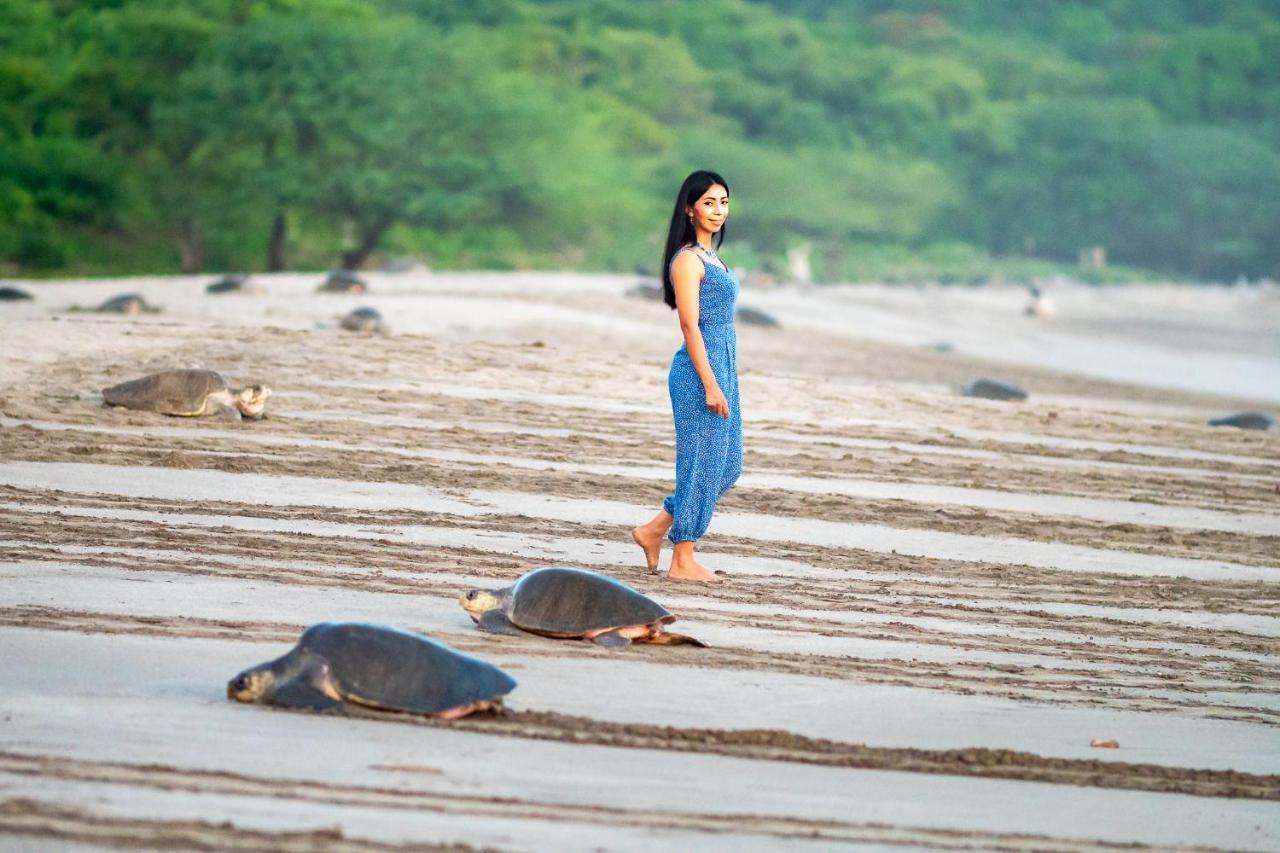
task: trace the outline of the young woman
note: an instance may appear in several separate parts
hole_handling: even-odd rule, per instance
[[[721,578],[695,561],[694,545],[708,527],[717,500],[738,479],[742,464],[742,432],[736,364],[735,302],[739,288],[735,275],[719,260],[711,242],[716,235],[720,246],[729,209],[729,189],[724,177],[703,169],[687,176],[677,196],[663,256],[664,299],[677,312],[684,342],[673,358],[669,374],[669,387],[676,432],[676,491],[665,499],[662,510],[649,522],[633,529],[633,540],[642,547],[650,571],[656,573],[664,535],[675,545],[668,576],[675,579],[717,583]]]

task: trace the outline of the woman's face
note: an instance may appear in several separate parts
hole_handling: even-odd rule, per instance
[[[729,202],[728,191],[723,185],[713,184],[688,210],[693,218],[695,226],[700,230],[709,232],[714,235],[721,229],[729,213]]]

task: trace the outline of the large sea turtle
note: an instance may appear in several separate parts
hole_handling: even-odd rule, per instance
[[[625,646],[634,643],[706,645],[693,637],[665,631],[664,626],[677,619],[667,609],[627,585],[605,575],[582,569],[549,566],[530,570],[509,587],[495,590],[472,590],[461,596],[460,603],[481,630],[493,633],[518,634],[523,631],[550,637],[588,639],[603,646]]]
[[[278,659],[247,669],[228,682],[227,697],[236,701],[315,710],[338,710],[347,704],[452,719],[478,711],[501,708],[504,695],[516,687],[516,681],[494,665],[462,653],[427,637],[386,626],[357,623],[322,623],[306,628],[294,649]]]
[[[131,315],[135,315],[143,313],[158,313],[160,309],[147,303],[142,294],[132,293],[118,295],[107,299],[94,310],[99,313],[117,313]]]
[[[362,294],[368,291],[367,282],[356,273],[348,270],[339,270],[331,272],[323,283],[317,287],[317,292],[324,293],[335,293]]]
[[[380,313],[372,307],[363,306],[354,309],[340,319],[340,327],[345,330],[369,334],[387,334],[388,330]]]
[[[961,390],[962,396],[1004,401],[1021,401],[1027,399],[1027,393],[1020,388],[1004,381],[987,378],[977,378],[966,384]]]
[[[739,322],[745,325],[753,325],[768,328],[777,328],[781,326],[778,320],[763,310],[747,306],[743,306],[736,309],[736,317]]]
[[[259,289],[250,279],[248,275],[238,274],[232,274],[206,285],[205,290],[209,295],[230,294],[243,294],[258,293]]]
[[[215,414],[236,422],[243,418],[261,419],[266,402],[273,392],[266,385],[251,385],[233,391],[219,374],[212,370],[190,369],[174,369],[153,374],[103,389],[104,401],[109,405],[176,416],[195,417]]]
[[[1275,419],[1270,415],[1260,412],[1241,412],[1231,415],[1212,419],[1208,421],[1208,425],[1218,427],[1224,426],[1244,429],[1265,431],[1270,429],[1275,424]]]

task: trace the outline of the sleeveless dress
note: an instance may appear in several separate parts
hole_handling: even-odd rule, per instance
[[[699,326],[714,376],[727,400],[730,416],[724,419],[706,406],[706,392],[684,343],[674,355],[669,372],[669,386],[676,436],[676,491],[664,500],[663,508],[675,518],[667,538],[674,543],[699,539],[705,533],[719,497],[737,481],[742,469],[742,425],[736,359],[735,305],[739,287],[735,274],[717,264],[708,262],[699,256],[704,268],[699,290]],[[694,250],[683,246],[672,259],[684,251]]]

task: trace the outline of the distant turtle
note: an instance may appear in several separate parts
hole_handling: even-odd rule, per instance
[[[583,569],[549,566],[530,570],[509,587],[495,590],[472,590],[461,596],[460,603],[483,632],[517,634],[522,631],[550,637],[587,639],[604,646],[625,646],[633,643],[706,645],[690,636],[665,631],[664,626],[677,619],[668,610],[625,584],[605,575]]]
[[[743,324],[759,326],[769,328],[776,328],[780,327],[780,323],[771,315],[759,309],[744,306],[736,309],[736,319]]]
[[[328,293],[362,294],[368,292],[367,282],[356,273],[348,270],[340,270],[331,272],[325,281],[317,288],[317,292]]]
[[[135,315],[143,313],[158,313],[160,309],[147,303],[143,296],[137,293],[130,293],[113,296],[102,303],[94,310],[99,313],[117,313],[129,315]]]
[[[215,282],[206,285],[205,290],[209,295],[253,293],[257,291],[247,275],[233,274],[224,277]]]
[[[636,298],[651,301],[662,301],[663,297],[663,286],[646,281],[641,281],[631,286],[625,291],[625,295],[630,298]]]
[[[0,302],[32,301],[34,297],[28,292],[15,287],[7,286],[0,286]]]
[[[1227,416],[1213,419],[1208,422],[1209,425],[1217,427],[1221,426],[1234,427],[1242,429],[1265,431],[1270,429],[1275,423],[1275,418],[1267,414],[1259,412],[1242,412]]]
[[[385,626],[357,623],[320,623],[306,629],[293,649],[280,658],[243,671],[227,683],[227,697],[236,701],[310,710],[339,710],[348,704],[452,720],[477,711],[502,708],[503,696],[516,687],[516,681],[494,665],[462,653],[428,637]]]
[[[233,392],[219,374],[211,370],[189,369],[175,369],[160,372],[103,389],[102,394],[108,405],[175,416],[196,417],[216,414],[230,420],[261,419],[267,399],[273,394],[266,385],[251,385]]]
[[[368,334],[386,334],[388,330],[380,313],[372,307],[364,306],[354,309],[342,318],[340,322],[341,329]]]
[[[1019,401],[1027,399],[1027,392],[1018,387],[1000,380],[985,378],[978,378],[967,383],[961,390],[962,396],[1004,401]]]

